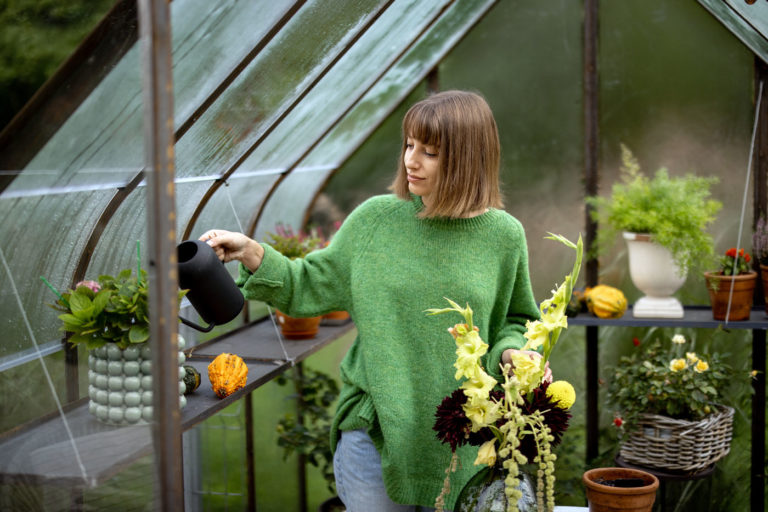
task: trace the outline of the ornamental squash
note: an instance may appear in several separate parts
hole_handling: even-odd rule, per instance
[[[185,383],[185,390],[184,394],[188,394],[192,392],[198,388],[200,384],[201,380],[201,376],[199,372],[191,365],[184,365],[183,368],[185,370],[185,374],[183,378],[183,382]]]
[[[587,306],[590,312],[599,318],[607,319],[620,318],[625,312],[627,308],[627,301],[623,293],[619,289],[606,285],[599,285],[585,290],[585,297]]]
[[[245,386],[247,379],[248,369],[243,359],[234,354],[226,353],[221,353],[212,361],[208,367],[209,378],[213,389],[219,398],[224,398]]]

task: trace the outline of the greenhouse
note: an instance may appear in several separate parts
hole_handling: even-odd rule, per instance
[[[0,511],[223,510],[376,512],[391,501],[417,510],[692,511],[754,512],[766,510],[766,333],[768,322],[768,6],[765,0],[591,0],[546,2],[507,0],[72,0],[0,1],[3,36],[0,126],[0,390]],[[366,456],[350,456],[353,439],[369,448]],[[604,504],[630,495],[642,505]]]

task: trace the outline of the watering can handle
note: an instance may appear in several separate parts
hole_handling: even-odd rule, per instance
[[[179,316],[179,320],[184,324],[201,332],[205,332],[206,333],[211,331],[215,327],[215,323],[210,323],[207,327],[203,327],[189,320]]]

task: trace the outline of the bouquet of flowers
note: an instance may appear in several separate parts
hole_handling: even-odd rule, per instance
[[[526,344],[512,355],[511,362],[503,365],[504,383],[496,390],[498,382],[486,372],[480,358],[487,352],[488,346],[480,337],[473,323],[473,312],[469,305],[464,309],[448,298],[451,308],[427,310],[431,315],[457,311],[465,320],[448,330],[456,342],[455,380],[463,380],[462,385],[437,407],[435,429],[440,440],[452,447],[453,458],[443,490],[436,502],[437,511],[444,509],[444,497],[449,491],[450,471],[455,465],[457,447],[466,444],[480,447],[475,464],[495,465],[499,458],[506,474],[505,489],[508,511],[516,511],[521,492],[519,488],[520,464],[534,463],[538,465],[536,494],[539,509],[554,510],[554,464],[556,457],[551,451],[567,428],[570,415],[568,411],[575,401],[575,391],[567,381],[552,381],[548,361],[561,332],[567,325],[566,309],[581,266],[583,247],[581,236],[576,245],[562,236],[550,234],[549,239],[560,241],[576,251],[576,260],[572,271],[549,299],[540,303],[541,319],[526,323]]]

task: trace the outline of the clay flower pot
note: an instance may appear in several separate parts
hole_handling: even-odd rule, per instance
[[[321,325],[344,325],[350,318],[350,314],[346,311],[333,311],[322,316]]]
[[[614,467],[598,468],[585,472],[582,479],[585,486],[590,512],[651,512],[659,485],[658,479],[653,475],[647,472],[633,469]]]
[[[276,313],[277,321],[280,326],[282,334],[286,339],[310,339],[315,337],[318,332],[322,316],[302,318],[297,318],[288,316],[278,310]]]
[[[741,321],[749,319],[753,300],[754,288],[756,284],[757,273],[752,271],[747,274],[743,274],[732,276],[724,275],[714,272],[704,272],[712,308],[714,320],[726,320],[726,313],[729,321]],[[728,311],[728,304],[731,299],[730,311]]]

